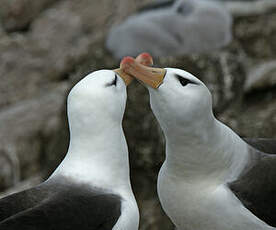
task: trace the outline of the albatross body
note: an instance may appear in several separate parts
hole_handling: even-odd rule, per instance
[[[71,91],[68,97],[68,115],[70,130],[70,145],[65,158],[47,181],[33,188],[0,199],[0,230],[29,230],[33,229],[46,230],[97,230],[117,230],[121,229],[138,230],[139,214],[136,202],[131,187],[129,173],[128,150],[121,124],[126,102],[126,87],[123,80],[112,70],[100,70],[90,74],[80,81]]]
[[[206,86],[197,78],[183,70],[170,68],[163,69],[163,76],[160,75],[160,69],[152,68],[144,68],[131,59],[122,68],[128,73],[152,87],[146,86],[149,90],[151,107],[164,133],[166,140],[166,159],[158,175],[158,194],[163,208],[178,230],[276,230],[276,156],[270,153],[276,153],[276,140],[254,139],[243,140],[233,131],[215,118],[212,111],[212,97]],[[152,82],[159,82],[153,85]],[[151,88],[155,85],[160,86]]]
[[[216,1],[196,0],[187,0],[163,1],[157,0],[154,4],[138,13],[133,15],[128,18],[121,24],[112,27],[107,37],[106,44],[107,49],[111,51],[116,58],[121,58],[127,55],[135,56],[144,51],[150,52],[154,57],[173,56],[177,56],[190,53],[208,53],[227,45],[232,39],[232,18],[230,14],[223,5]]]

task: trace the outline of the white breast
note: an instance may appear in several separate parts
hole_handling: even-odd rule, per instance
[[[230,190],[228,189],[226,185],[217,185],[217,186],[210,182],[199,184],[189,184],[178,178],[171,178],[167,173],[164,164],[159,172],[158,183],[158,193],[161,204],[166,213],[179,230],[248,230],[276,229],[271,227],[270,227],[262,221],[253,215],[250,211],[246,209]],[[206,186],[206,184],[213,184],[212,186]]]
[[[137,230],[139,225],[139,212],[136,201],[132,192],[121,191],[121,192],[117,193],[122,197],[121,214],[121,215],[118,220],[114,227],[113,226],[112,230]]]

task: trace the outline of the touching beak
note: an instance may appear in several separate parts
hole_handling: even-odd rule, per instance
[[[147,53],[142,53],[136,57],[135,61],[140,64],[144,66],[152,66],[153,64],[153,60],[151,56]],[[120,68],[113,70],[114,71],[123,79],[127,87],[133,80],[133,77],[131,76],[122,69],[122,63],[121,61]]]
[[[131,57],[125,57],[121,62],[120,67],[124,72],[132,76],[153,88],[157,89],[163,82],[166,72],[166,70],[161,68],[155,68],[146,66],[141,64],[135,59]]]
[[[124,80],[126,86],[127,86],[133,81],[133,77],[132,77],[126,73],[120,68],[113,70],[115,72]]]

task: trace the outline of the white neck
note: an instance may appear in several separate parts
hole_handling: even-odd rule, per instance
[[[109,126],[96,135],[89,135],[89,128],[80,132],[71,132],[71,139],[67,155],[63,161],[53,174],[52,176],[61,175],[70,177],[75,180],[88,183],[94,186],[100,186],[100,187],[114,190],[125,189],[130,189],[129,169],[128,150],[123,131],[121,126],[119,123],[113,126]]]
[[[209,185],[211,181],[216,184],[232,180],[240,174],[244,167],[247,161],[248,155],[247,145],[243,142],[239,136],[235,134],[232,130],[214,118],[214,120],[207,126],[200,129],[188,129],[183,133],[166,133],[166,158],[165,165],[167,174],[173,177],[177,177],[190,183],[202,182],[206,181]]]

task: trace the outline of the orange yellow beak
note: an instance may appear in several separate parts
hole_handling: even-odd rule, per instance
[[[132,77],[128,74],[124,72],[121,68],[119,68],[112,71],[115,71],[124,81],[126,86],[127,86],[133,81],[133,77]]]
[[[132,76],[155,89],[159,87],[163,82],[166,72],[166,70],[161,68],[156,68],[150,67],[143,65],[137,61],[138,60],[131,57],[125,57],[121,62],[120,67],[124,72]]]
[[[151,56],[147,53],[142,53],[136,57],[135,61],[140,64],[144,66],[152,66],[153,64],[153,60]],[[123,79],[127,87],[133,80],[133,77],[128,74],[128,73],[123,70],[122,66],[122,62],[121,61],[120,68],[113,70],[114,71]]]

